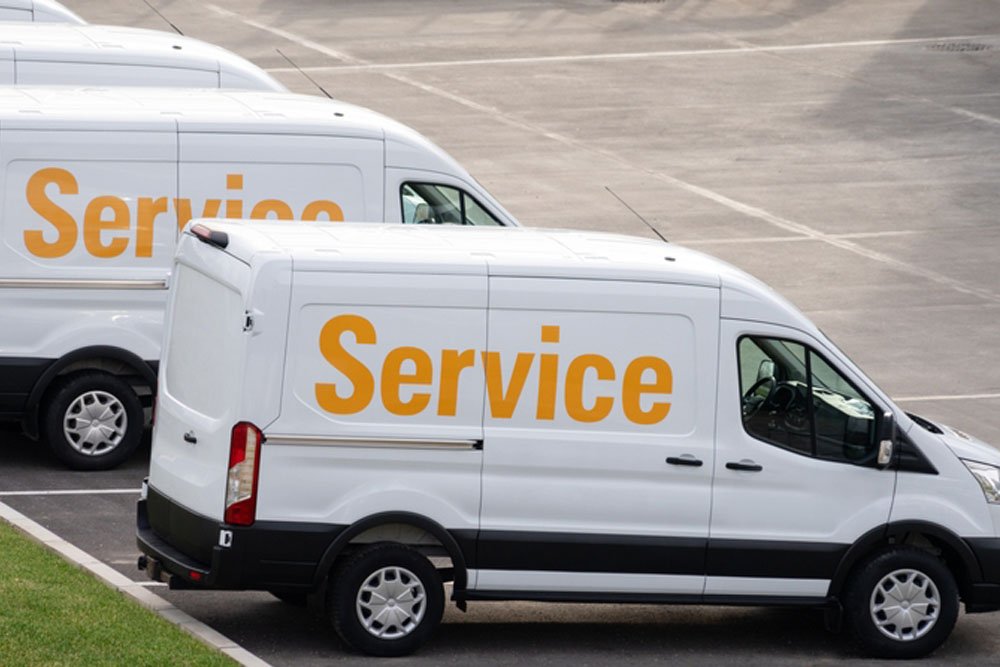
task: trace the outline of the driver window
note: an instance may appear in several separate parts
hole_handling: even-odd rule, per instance
[[[745,336],[738,343],[740,383],[742,398],[742,418],[746,431],[752,436],[783,448],[822,459],[868,464],[875,457],[875,407],[845,378],[820,356],[802,344],[782,339]]]
[[[452,224],[497,226],[501,224],[483,207],[473,198],[458,188],[437,184],[408,182],[403,184],[400,189],[402,217],[402,222],[412,224]]]

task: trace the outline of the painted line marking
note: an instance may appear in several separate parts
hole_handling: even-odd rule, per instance
[[[143,582],[135,582],[103,562],[68,542],[38,523],[4,503],[0,502],[0,520],[4,520],[21,532],[74,565],[90,573],[106,585],[130,597],[139,604],[246,667],[269,667],[267,663],[232,640],[178,608],[166,600],[147,589]]]
[[[997,34],[938,37],[871,40],[764,46],[754,45],[734,47],[656,51],[544,56],[537,56],[398,63],[370,63],[336,51],[344,62],[355,61],[354,64],[338,66],[313,66],[301,67],[306,72],[329,72],[340,71],[349,72],[391,69],[417,69],[487,65],[561,63],[674,58],[755,53],[807,51],[817,50],[907,45],[989,39],[997,39]],[[267,72],[290,73],[298,71],[291,67],[268,68]],[[214,5],[207,5],[208,8],[232,18],[235,14]],[[260,27],[264,24],[243,20],[249,25]],[[276,29],[262,28],[278,34]]]
[[[139,488],[131,489],[84,489],[62,490],[40,490],[18,491],[0,491],[0,496],[62,496],[85,495],[98,495],[131,494],[139,496],[140,492]]]
[[[496,122],[550,139],[569,147],[595,154],[630,169],[637,170],[665,183],[739,213],[793,233],[824,242],[834,247],[889,266],[902,273],[917,277],[964,294],[972,295],[991,302],[1000,303],[1000,294],[950,277],[927,268],[902,261],[880,252],[862,247],[850,239],[841,238],[774,214],[764,209],[744,203],[712,190],[650,168],[635,164],[614,152],[597,147],[530,122],[516,119],[497,108],[486,105],[394,72],[383,70],[378,73],[388,78],[484,114]],[[369,65],[373,63],[327,47],[288,31],[245,18],[239,14],[208,3],[207,8],[219,14],[353,65]],[[762,47],[742,46],[736,48],[766,50]]]
[[[718,245],[760,243],[777,243],[810,241],[814,239],[801,236],[773,236],[769,237],[742,237],[719,239],[696,239],[668,240],[672,243],[688,246],[707,245]],[[940,230],[899,230],[895,231],[869,232],[834,234],[830,237],[841,239],[852,239],[875,238],[905,236],[929,233]]]
[[[933,395],[905,397],[894,398],[893,400],[897,402],[914,402],[937,401],[974,400],[983,400],[1000,399],[1000,393],[982,393],[980,394],[950,395]]]

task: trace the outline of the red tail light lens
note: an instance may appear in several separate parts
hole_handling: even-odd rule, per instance
[[[251,423],[242,422],[235,425],[232,429],[224,521],[230,524],[248,526],[254,522],[257,496],[257,485],[259,473],[260,447],[263,441],[263,436],[260,430]]]

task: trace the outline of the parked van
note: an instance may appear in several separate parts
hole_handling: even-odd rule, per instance
[[[82,18],[55,0],[0,0],[0,21],[9,22],[32,22],[82,24],[86,23]]]
[[[319,97],[273,93],[175,89],[30,87],[0,88],[0,168],[4,174],[0,215],[0,309],[0,419],[21,419],[27,434],[44,438],[63,461],[80,469],[108,468],[122,462],[137,445],[155,384],[167,283],[179,231],[194,216],[264,219],[361,220],[396,222],[513,225],[517,223],[458,163],[415,131],[372,111]]]
[[[443,616],[442,580],[451,580],[453,601],[513,600],[822,606],[833,629],[843,620],[869,654],[907,658],[928,654],[949,636],[962,600],[970,613],[1000,608],[1000,452],[965,434],[903,412],[793,306],[747,274],[705,255],[664,243],[598,233],[349,225],[278,226],[209,221],[190,225],[179,245],[169,301],[148,484],[138,505],[139,567],[179,588],[268,590],[287,600],[323,599],[334,629],[354,648],[377,655],[403,655],[423,644]]]
[[[37,85],[61,84],[226,88],[288,92],[285,87],[254,64],[220,47],[174,33],[118,26],[0,23],[0,84]]]

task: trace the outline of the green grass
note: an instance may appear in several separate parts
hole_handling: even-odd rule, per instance
[[[120,593],[106,586],[88,573],[73,566],[20,533],[0,519],[0,666],[109,665],[235,665],[229,658],[205,645]]]

